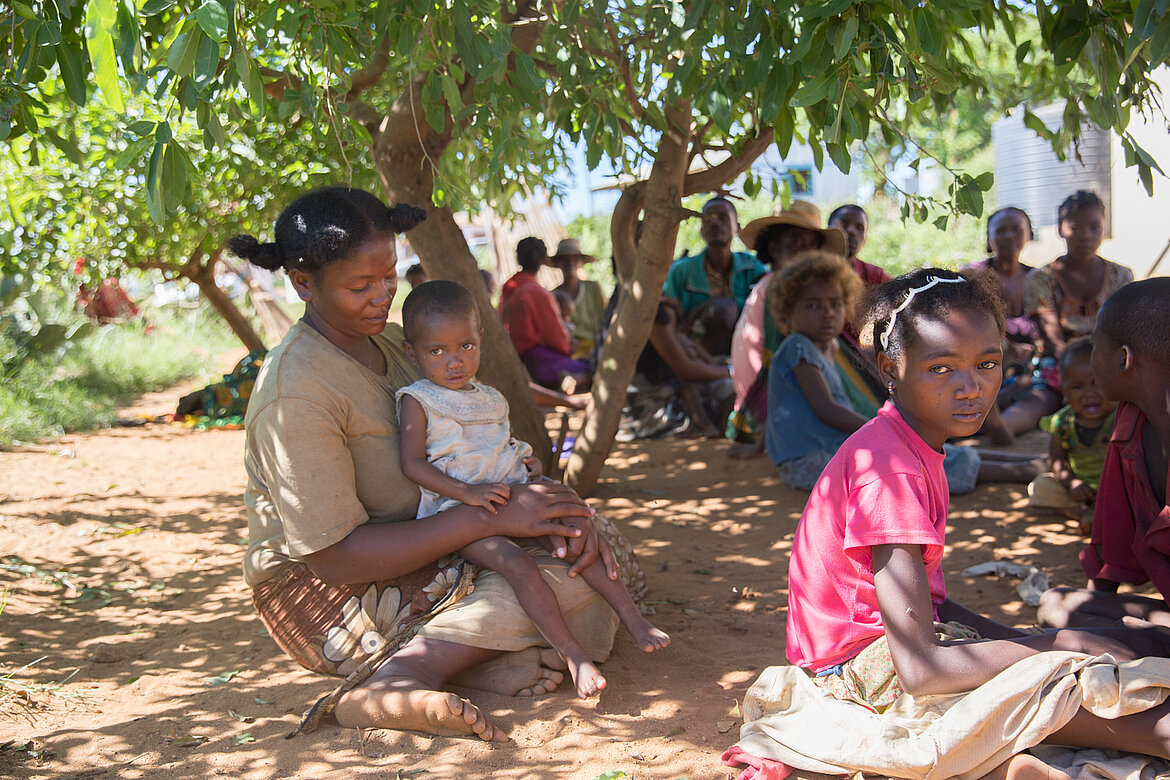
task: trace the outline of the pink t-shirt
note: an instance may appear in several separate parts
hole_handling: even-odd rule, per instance
[[[733,333],[731,349],[731,363],[733,384],[736,392],[735,408],[740,409],[749,391],[763,367],[765,335],[766,290],[774,274],[770,270],[760,278],[748,296]]]
[[[911,429],[894,406],[887,401],[875,417],[850,436],[827,465],[812,492],[799,525],[790,557],[786,655],[792,664],[818,672],[855,656],[884,633],[874,585],[872,546],[883,544],[921,544],[935,618],[946,595],[941,564],[949,499],[942,452],[934,451]]]

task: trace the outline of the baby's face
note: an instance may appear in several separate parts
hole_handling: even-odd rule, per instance
[[[480,361],[480,344],[482,331],[474,317],[467,315],[433,315],[424,319],[419,325],[414,342],[409,345],[410,353],[425,378],[438,385],[450,389],[466,389],[477,373]]]
[[[1081,424],[1094,424],[1102,422],[1116,407],[1117,403],[1106,398],[1096,381],[1089,360],[1080,360],[1067,367],[1062,374],[1062,388],[1069,405],[1073,410]]]

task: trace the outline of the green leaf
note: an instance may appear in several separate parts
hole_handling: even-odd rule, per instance
[[[162,179],[163,159],[165,155],[167,144],[157,140],[148,161],[145,194],[145,198],[151,219],[157,224],[161,224],[165,218],[166,210],[165,192],[162,186]]]
[[[222,4],[216,0],[206,0],[196,11],[195,16],[200,26],[209,37],[217,42],[223,42],[227,37],[230,26],[230,17]]]
[[[113,35],[116,27],[117,13],[113,0],[91,0],[87,11],[86,30],[88,50],[95,80],[103,99],[112,111],[120,113],[125,109],[119,81]]]
[[[839,80],[835,72],[827,71],[800,86],[790,104],[794,106],[811,106],[821,102],[827,98],[832,90],[839,85]]]
[[[458,111],[462,106],[462,100],[459,88],[455,81],[450,76],[441,75],[441,82],[443,97],[447,104],[448,110],[452,112]]]
[[[243,733],[233,737],[233,746],[239,746],[256,741],[255,737],[249,733]]]
[[[143,5],[139,13],[145,17],[149,17],[157,15],[169,9],[175,5],[178,0],[147,0]]]
[[[179,76],[188,76],[192,73],[200,41],[206,37],[198,27],[193,27],[179,34],[172,44],[167,54],[167,66]]]
[[[196,90],[201,91],[216,78],[219,62],[219,43],[204,35],[200,37],[195,63],[193,82]]]
[[[833,44],[834,57],[838,60],[843,59],[851,49],[858,33],[859,25],[859,18],[857,14],[853,13],[846,19],[844,24],[839,28]]]
[[[206,679],[210,687],[219,687],[231,681],[232,679],[240,674],[243,670],[237,670],[233,671],[225,672],[219,675]]]
[[[62,79],[71,100],[79,106],[84,106],[87,101],[87,93],[85,77],[85,53],[65,43],[60,43],[54,47]]]
[[[43,137],[64,154],[73,163],[79,165],[82,163],[82,156],[80,151],[76,144],[71,140],[61,137],[57,132],[50,128],[45,128],[43,132]]]

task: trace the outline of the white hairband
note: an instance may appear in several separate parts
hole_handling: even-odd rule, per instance
[[[883,351],[887,350],[889,345],[889,339],[893,331],[897,315],[909,306],[915,294],[923,292],[941,283],[962,283],[967,280],[962,277],[940,277],[931,275],[927,277],[927,282],[921,286],[912,288],[908,291],[907,296],[903,302],[891,312],[888,324],[880,336],[880,341]]]

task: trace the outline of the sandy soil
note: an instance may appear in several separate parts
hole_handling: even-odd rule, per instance
[[[579,701],[564,689],[537,701],[471,693],[515,742],[502,748],[470,740],[373,730],[360,733],[331,726],[290,741],[284,738],[308,704],[331,689],[334,682],[302,670],[281,654],[254,616],[239,570],[246,529],[243,507],[242,431],[197,432],[170,425],[153,424],[77,435],[0,456],[0,602],[0,681],[0,776],[20,778],[169,777],[591,778],[619,770],[634,778],[723,778],[735,776],[718,759],[739,734],[738,701],[762,668],[783,661],[787,552],[807,494],[783,487],[766,461],[731,461],[724,441],[666,440],[617,445],[592,504],[618,522],[635,544],[650,582],[654,620],[675,639],[670,647],[647,658],[620,632],[612,658],[602,666],[610,685],[597,700]],[[998,558],[1042,566],[1058,585],[1080,582],[1076,524],[1059,516],[1028,512],[1020,486],[984,486],[952,503],[947,570],[951,595],[1010,624],[1031,625],[1036,611],[1020,602],[1012,580],[958,576],[967,565]],[[167,412],[182,389],[145,398],[125,414]],[[26,697],[15,694],[18,683],[33,689]]]

